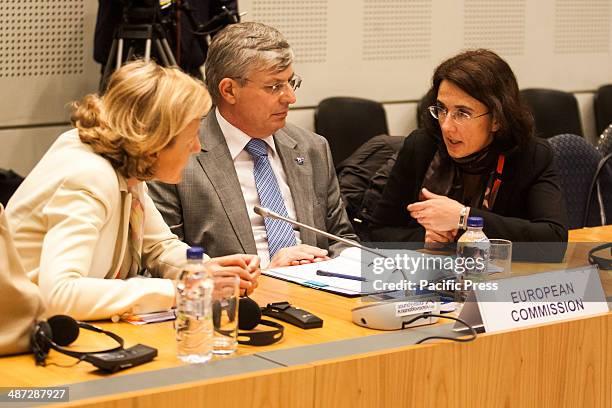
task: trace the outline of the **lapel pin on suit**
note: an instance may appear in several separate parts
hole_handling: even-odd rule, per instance
[[[304,157],[296,157],[296,159],[295,160],[298,165],[303,165],[305,161]]]

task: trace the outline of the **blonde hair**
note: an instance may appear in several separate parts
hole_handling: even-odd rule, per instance
[[[173,142],[174,138],[192,121],[205,115],[211,107],[211,99],[203,83],[182,72],[177,68],[163,68],[152,62],[134,61],[123,66],[112,75],[106,92],[102,97],[95,94],[86,95],[83,99],[72,104],[71,122],[78,130],[81,141],[90,145],[96,153],[106,158],[117,171],[127,178],[135,177],[142,180],[151,179],[154,173],[158,152]]]

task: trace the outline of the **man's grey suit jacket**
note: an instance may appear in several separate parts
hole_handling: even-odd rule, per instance
[[[237,253],[257,254],[256,246],[242,191],[228,147],[212,109],[200,126],[201,153],[191,157],[184,171],[182,180],[177,186],[157,182],[149,183],[149,193],[172,231],[188,244],[202,246],[210,257],[214,257]],[[303,223],[352,240],[358,240],[348,219],[340,194],[339,187],[328,143],[323,137],[295,126],[288,124],[274,134],[275,144],[283,165],[294,202],[297,220]],[[299,229],[302,243],[330,250],[330,256],[335,256],[347,245],[332,241],[305,229]]]

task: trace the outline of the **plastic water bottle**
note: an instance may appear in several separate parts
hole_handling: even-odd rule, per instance
[[[488,266],[490,249],[490,244],[489,240],[483,231],[484,222],[482,217],[469,217],[467,223],[467,230],[459,239],[457,243],[457,258],[455,267],[455,271],[461,279],[461,286],[465,290],[465,281],[470,280],[475,281],[484,280],[486,276]],[[462,296],[465,300],[466,292],[462,291]]]
[[[213,280],[206,271],[203,262],[204,249],[200,247],[192,247],[187,250],[187,259],[178,278],[177,287],[177,316],[175,323],[177,342],[177,353],[180,360],[189,363],[202,363],[211,359],[213,343],[212,296],[214,285]]]

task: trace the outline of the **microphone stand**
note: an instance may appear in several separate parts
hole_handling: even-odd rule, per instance
[[[350,246],[359,248],[365,251],[383,258],[390,258],[384,254],[362,245],[357,242],[347,239],[341,237],[302,223],[298,221],[281,215],[266,208],[257,205],[253,208],[255,213],[265,218],[265,217],[277,219],[293,224],[329,238],[346,244]],[[454,293],[449,291],[440,290],[432,291],[442,296],[453,297]],[[408,278],[402,268],[395,268],[392,272],[400,271],[404,280],[408,282]],[[411,296],[406,290],[406,297]]]
[[[436,314],[432,315],[431,312],[419,313],[420,318],[406,321],[411,315],[398,317],[395,308],[399,304],[405,304],[407,301],[378,301],[367,305],[355,307],[352,311],[353,323],[366,327],[383,330],[393,330],[425,324],[431,324],[437,321]],[[257,214],[263,217],[278,219],[311,231],[329,238],[346,244],[350,246],[359,248],[365,251],[384,258],[389,258],[388,256],[364,246],[354,241],[337,236],[281,215],[266,208],[259,206],[254,206],[253,210]],[[392,273],[399,270],[406,282],[408,281],[407,277],[404,270],[400,268],[396,268]],[[439,304],[435,303],[432,312],[437,313],[439,310]],[[406,298],[409,298],[408,290],[405,291]],[[420,323],[416,322],[420,319],[425,322]]]
[[[356,247],[375,255],[384,258],[389,258],[388,256],[365,246],[355,241],[350,240],[327,232],[305,224],[298,221],[281,215],[266,208],[257,205],[253,207],[255,213],[263,217],[278,219],[311,231],[326,237],[346,244],[352,247]],[[395,268],[392,273],[399,270],[403,278],[407,283],[408,279],[403,269],[399,268]],[[407,297],[408,293],[406,293]]]
[[[287,217],[285,217],[266,208],[259,206],[254,206],[254,212],[263,217],[278,219],[311,231],[326,237],[346,244],[350,246],[359,248],[367,252],[369,252],[375,255],[386,258],[387,256],[362,245],[355,241],[350,240],[327,232],[305,224]]]

